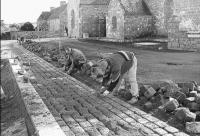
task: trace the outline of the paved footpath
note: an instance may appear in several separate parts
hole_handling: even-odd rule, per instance
[[[185,133],[181,132],[177,129],[168,125],[164,122],[160,120],[121,100],[115,97],[111,96],[101,97],[97,97],[94,90],[90,88],[73,78],[64,73],[52,65],[20,46],[17,45],[13,47],[15,54],[21,57],[23,61],[30,60],[31,64],[31,70],[36,79],[31,79],[32,84],[51,112],[60,126],[67,136],[99,136],[104,135],[114,136],[118,135],[123,136],[147,136],[145,135],[154,136],[187,136]]]

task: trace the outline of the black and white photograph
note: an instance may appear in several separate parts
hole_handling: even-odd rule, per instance
[[[1,115],[1,136],[200,136],[200,0],[1,0],[1,91],[0,107]]]

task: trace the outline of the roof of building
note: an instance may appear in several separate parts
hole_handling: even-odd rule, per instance
[[[81,0],[80,3],[80,4],[85,5],[108,5],[110,1],[111,0],[91,0],[87,1]]]
[[[4,25],[1,25],[1,33],[9,32],[10,29]]]
[[[43,11],[39,17],[38,20],[47,20],[51,14],[51,13],[47,11]]]
[[[54,19],[59,18],[59,15],[66,9],[67,5],[67,4],[64,5],[51,10],[50,14],[51,12],[51,14],[48,19],[49,20],[50,19]]]
[[[146,4],[143,0],[117,0],[120,2],[121,6],[124,10],[125,11],[125,15],[131,15],[129,16],[136,15],[151,15],[151,13],[148,8]]]

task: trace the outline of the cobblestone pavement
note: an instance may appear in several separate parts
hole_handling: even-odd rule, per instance
[[[111,135],[132,136],[143,136],[147,135],[154,136],[186,136],[186,134],[173,127],[172,127],[152,116],[113,96],[99,97],[95,96],[95,90],[91,89],[85,85],[71,77],[60,71],[52,65],[30,52],[26,50],[22,47],[16,45],[13,50],[17,56],[21,56],[22,60],[25,61],[30,60],[31,64],[31,70],[35,78],[30,80],[32,84],[49,109],[52,113],[56,120],[67,136],[95,136],[106,135],[113,136]]]

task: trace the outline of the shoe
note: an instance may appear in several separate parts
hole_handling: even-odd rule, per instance
[[[135,104],[138,100],[138,98],[136,97],[132,97],[132,99],[127,102],[130,104]]]

